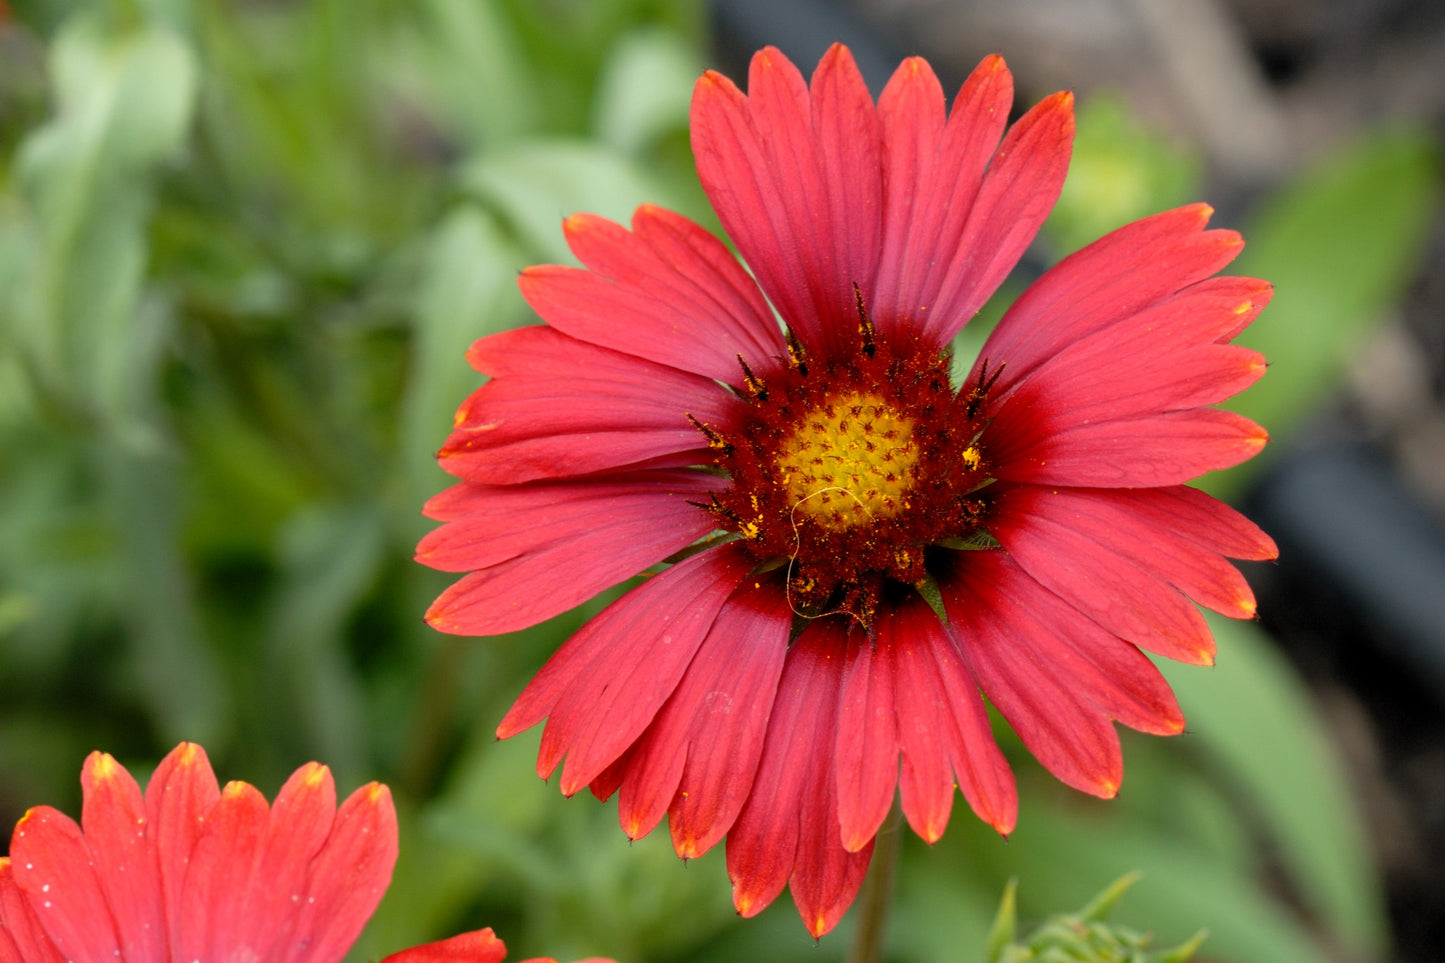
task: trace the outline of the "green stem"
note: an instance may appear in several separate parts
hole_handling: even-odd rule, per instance
[[[895,804],[893,813],[877,836],[870,866],[861,897],[857,929],[846,963],[880,963],[888,917],[891,907],[894,884],[903,833],[901,812]]]

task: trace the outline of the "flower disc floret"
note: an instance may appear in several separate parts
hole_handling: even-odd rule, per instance
[[[909,507],[908,494],[913,484],[919,449],[914,440],[914,423],[874,393],[844,392],[810,411],[778,448],[775,459],[778,480],[798,511],[820,526],[835,531],[844,531],[896,516]]]
[[[750,412],[730,432],[699,425],[720,453],[715,463],[733,483],[713,496],[712,509],[723,529],[739,533],[762,567],[786,566],[786,590],[796,613],[808,619],[838,611],[870,624],[889,582],[912,587],[929,578],[926,549],[937,542],[966,540],[978,534],[984,505],[977,494],[988,482],[975,441],[985,421],[979,391],[958,395],[950,381],[950,355],[905,338],[899,351],[891,339],[878,339],[864,312],[861,340],[837,357],[813,359],[795,342],[785,364],[765,376],[746,370]]]

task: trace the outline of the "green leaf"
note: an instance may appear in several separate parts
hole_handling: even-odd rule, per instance
[[[1245,817],[1258,820],[1265,835],[1276,846],[1290,882],[1316,917],[1359,956],[1375,957],[1386,943],[1386,927],[1379,885],[1358,809],[1320,721],[1298,679],[1255,625],[1210,616],[1211,626],[1219,643],[1218,663],[1211,671],[1167,662],[1162,666],[1188,719],[1188,740],[1217,769],[1217,781],[1233,789]]]
[[[122,442],[113,445],[102,457],[108,476],[109,509],[122,535],[113,563],[123,582],[122,609],[133,645],[129,655],[134,684],[142,691],[156,731],[167,741],[194,739],[219,749],[231,706],[216,661],[203,636],[192,573],[182,550],[180,482],[177,462],[163,452],[138,451]]]
[[[704,67],[696,51],[686,39],[678,33],[656,28],[636,31],[625,36],[613,49],[598,80],[595,105],[595,129],[603,140],[624,153],[636,155],[668,132],[687,128],[693,85]]]
[[[1188,940],[1160,956],[1158,963],[1187,963],[1203,944],[1208,937],[1209,933],[1208,929],[1202,929]]]
[[[1014,941],[1016,932],[1016,901],[1017,877],[1012,877],[1007,883],[996,914],[985,944],[984,963],[999,963],[1006,948]]]
[[[1337,386],[1342,371],[1375,325],[1387,319],[1421,261],[1427,231],[1439,200],[1442,177],[1438,144],[1422,130],[1403,129],[1373,133],[1316,164],[1263,203],[1244,233],[1249,245],[1228,272],[1265,278],[1275,284],[1275,299],[1238,341],[1263,352],[1271,366],[1267,376],[1229,406],[1263,424],[1272,433],[1283,434]]]
[[[405,27],[392,35],[389,68],[390,82],[424,110],[440,111],[447,127],[472,146],[496,145],[542,128],[545,119],[537,97],[538,79],[511,24],[494,0],[424,0],[411,6]]]
[[[423,275],[414,310],[414,337],[413,362],[404,399],[405,439],[403,457],[411,480],[412,504],[419,505],[450,480],[435,464],[435,453],[450,432],[456,407],[482,384],[483,378],[466,362],[466,350],[478,338],[513,327],[525,319],[527,309],[516,286],[516,273],[525,263],[519,251],[505,239],[491,216],[473,204],[461,204],[443,220],[425,246]]]
[[[24,141],[16,165],[28,241],[24,264],[0,268],[0,304],[9,304],[13,335],[42,389],[93,417],[133,413],[156,359],[158,340],[137,330],[137,309],[146,258],[145,228],[149,217],[153,181],[160,165],[179,151],[188,128],[196,83],[196,67],[190,50],[177,35],[161,26],[143,25],[115,31],[100,16],[80,15],[68,21],[55,42],[50,63],[58,108],[55,118]],[[5,254],[16,257],[16,245],[6,244]]]
[[[346,632],[358,607],[378,577],[384,557],[387,518],[371,505],[315,505],[289,518],[281,534],[281,585],[273,604],[268,626],[268,662],[276,673],[277,696],[297,728],[292,737],[346,777],[364,774],[365,736],[362,694],[346,650]]]
[[[1143,874],[1137,870],[1126,874],[1113,882],[1094,898],[1078,915],[1085,923],[1106,920],[1125,893],[1141,879]]]

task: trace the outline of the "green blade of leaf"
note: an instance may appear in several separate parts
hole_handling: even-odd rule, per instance
[[[1220,646],[1218,664],[1210,671],[1172,663],[1161,665],[1189,720],[1187,736],[1241,795],[1277,846],[1290,880],[1320,920],[1359,955],[1377,956],[1387,938],[1379,884],[1356,804],[1321,724],[1297,678],[1255,625],[1211,616],[1209,621]]]

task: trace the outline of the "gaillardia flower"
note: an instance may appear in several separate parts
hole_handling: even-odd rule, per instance
[[[787,886],[814,936],[833,928],[853,898],[896,790],[910,825],[929,842],[945,831],[956,784],[974,811],[1003,834],[1013,830],[1018,805],[1013,777],[991,735],[985,696],[1044,765],[1067,785],[1107,798],[1119,789],[1123,768],[1113,720],[1149,733],[1179,733],[1184,721],[1169,688],[1144,651],[1207,665],[1215,646],[1194,601],[1234,618],[1255,613],[1250,589],[1226,558],[1273,558],[1274,544],[1244,517],[1183,483],[1250,458],[1267,440],[1258,425],[1216,406],[1264,373],[1261,355],[1230,343],[1271,297],[1265,281],[1216,275],[1243,246],[1235,232],[1205,229],[1209,207],[1189,206],[1125,226],[1048,270],[1006,313],[967,374],[955,378],[949,344],[1015,265],[1057,198],[1072,151],[1072,95],[1049,96],[1006,131],[1013,81],[1000,57],[983,61],[949,110],[926,61],[905,60],[874,104],[846,47],[832,47],[809,82],[774,48],[753,57],[747,95],[716,72],[696,84],[691,137],[702,184],[751,275],[716,237],[678,214],[643,205],[628,228],[582,213],[563,224],[580,267],[532,267],[519,285],[545,324],[480,339],[468,359],[491,379],[463,404],[439,460],[461,482],[428,502],[426,513],[443,524],[418,547],[424,564],[468,574],[436,600],[427,619],[444,632],[484,635],[530,627],[656,564],[666,566],[606,608],[563,645],[522,693],[497,730],[505,738],[547,719],[537,769],[546,778],[561,764],[561,792],[619,793],[620,823],[635,839],[667,817],[677,854],[694,858],[724,838],[737,910],[752,916]]]
[[[335,963],[346,955],[388,887],[398,850],[397,819],[388,788],[374,782],[357,790],[338,808],[334,783],[327,767],[312,762],[293,773],[271,806],[252,785],[235,781],[220,789],[203,748],[183,742],[160,763],[144,791],[113,757],[96,751],[86,761],[82,770],[83,808],[80,825],[47,805],[31,809],[14,829],[8,858],[0,858],[0,963],[188,963],[201,960],[234,963]],[[395,953],[383,963],[498,963],[506,950],[488,929]]]

